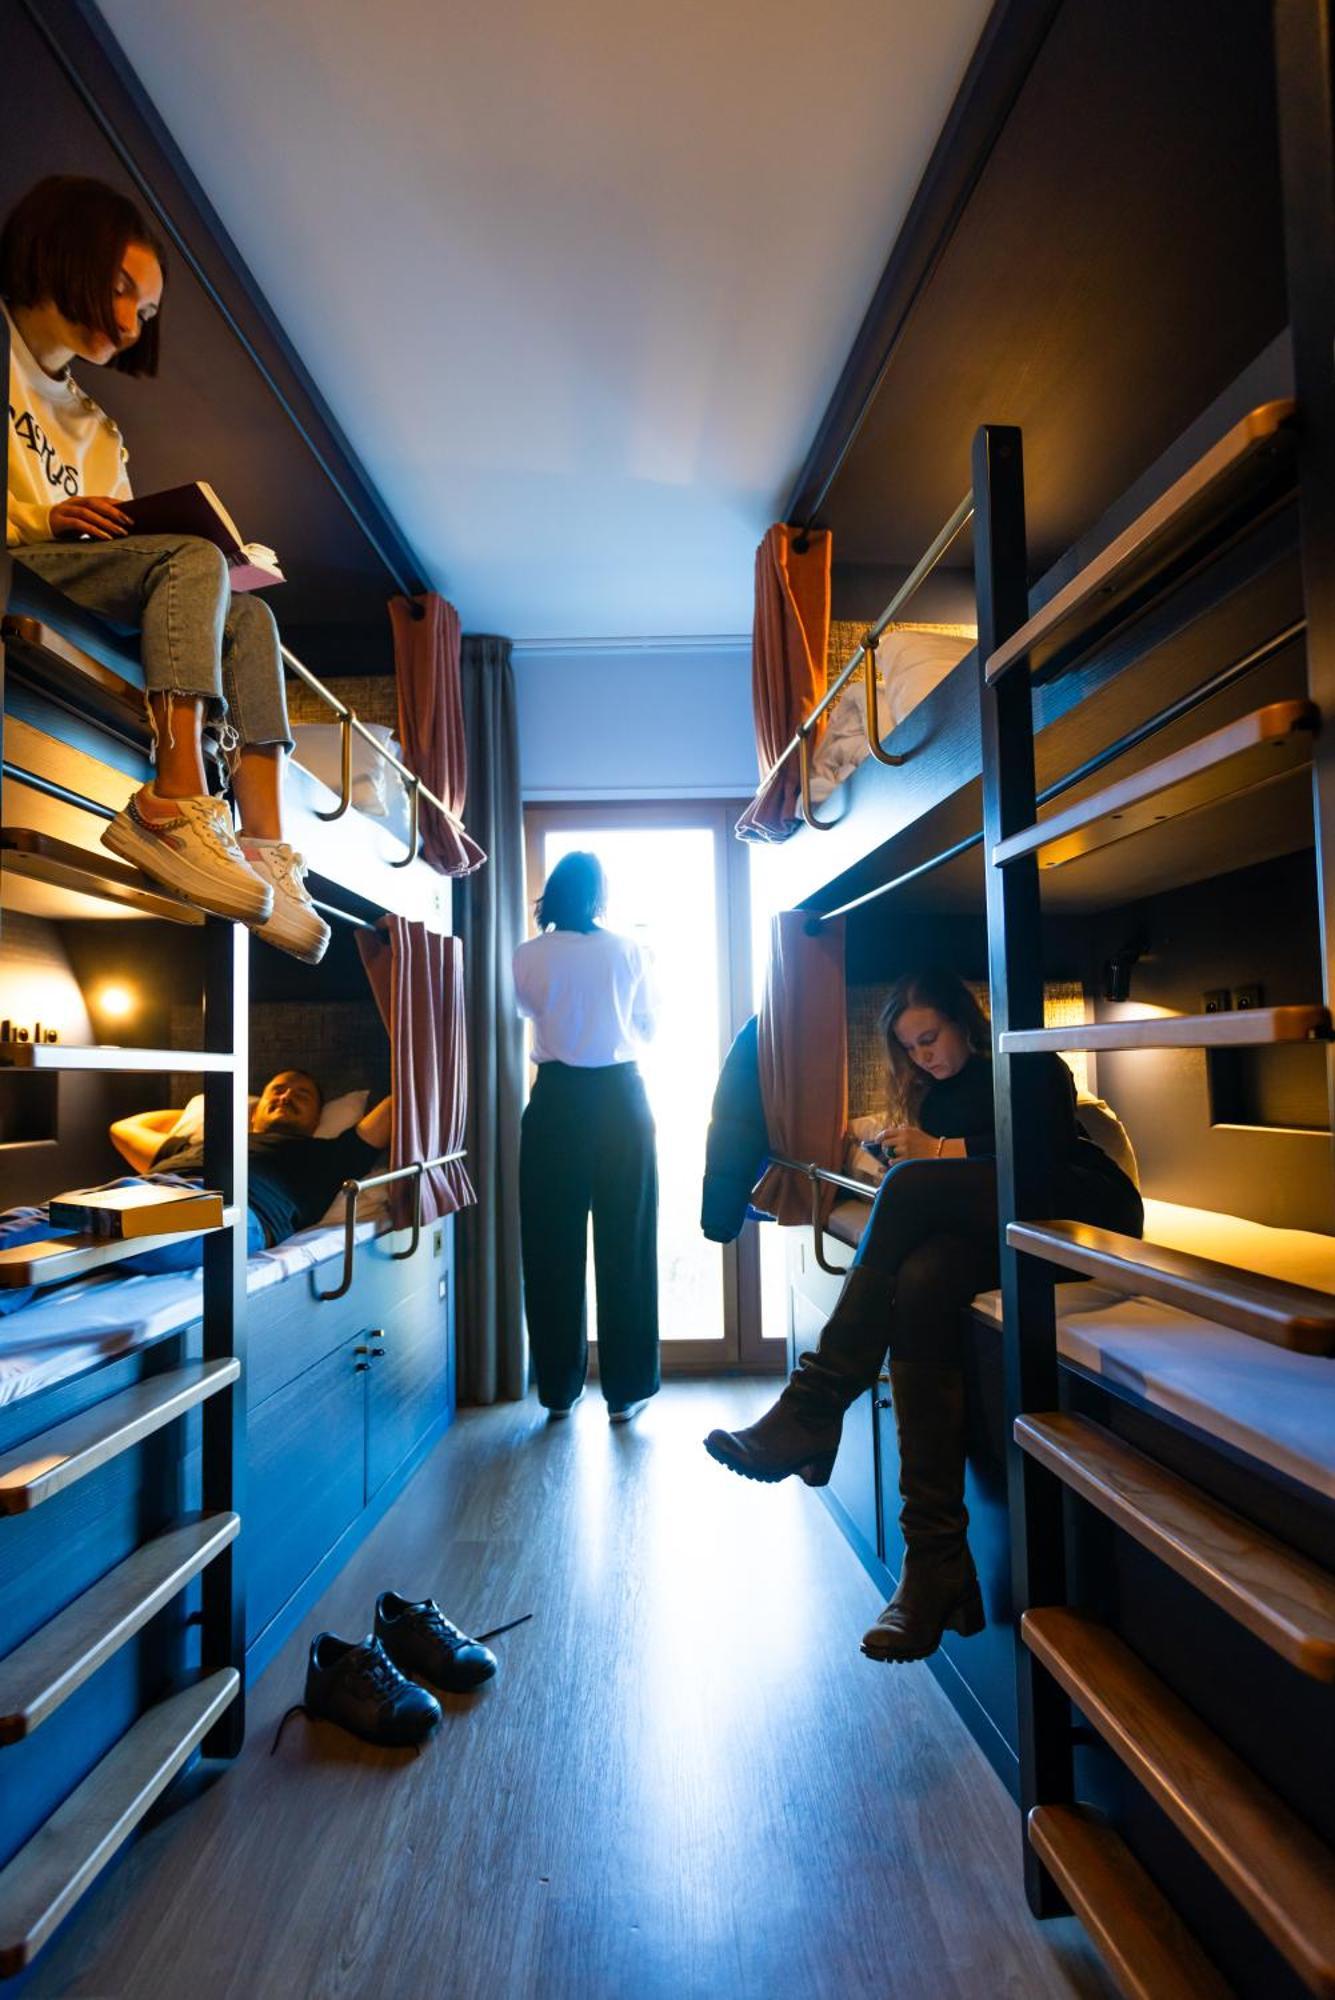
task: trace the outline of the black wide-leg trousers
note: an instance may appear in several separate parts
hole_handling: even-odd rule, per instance
[[[589,1069],[547,1062],[540,1064],[521,1128],[520,1179],[522,1257],[526,1315],[540,1401],[549,1409],[571,1405],[584,1385],[587,1366],[585,1287],[588,1223],[593,1218],[599,1369],[603,1395],[614,1408],[652,1395],[659,1386],[657,1279],[657,1174],[654,1125],[641,1076],[634,1062]]]

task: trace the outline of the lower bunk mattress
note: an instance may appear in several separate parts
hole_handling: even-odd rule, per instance
[[[65,1381],[95,1364],[132,1352],[180,1330],[201,1315],[200,1272],[128,1276],[110,1271],[54,1288],[0,1322],[0,1408]],[[252,1297],[342,1254],[346,1232],[342,1224],[315,1226],[247,1260],[247,1294]],[[358,1223],[355,1240],[362,1243],[389,1228],[386,1219]]]

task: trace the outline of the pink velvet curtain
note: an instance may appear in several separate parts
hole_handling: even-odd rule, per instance
[[[383,928],[357,931],[358,948],[390,1039],[394,1103],[390,1165],[395,1169],[461,1149],[464,1145],[467,1106],[466,1043],[462,949],[459,939],[430,932],[423,925],[392,915],[383,920]],[[422,1221],[433,1221],[477,1200],[462,1161],[430,1172],[422,1178]],[[391,1214],[396,1224],[404,1227],[412,1215],[412,1180],[391,1187]]]
[[[794,1160],[842,1172],[847,1109],[847,1037],[843,919],[820,925],[808,935],[809,914],[800,910],[776,914],[772,922],[770,958],[758,1027],[759,1079],[771,1149]],[[751,1197],[756,1207],[774,1215],[782,1225],[811,1222],[811,1186],[808,1177],[771,1166]],[[827,1217],[839,1190],[825,1186],[821,1195],[821,1215]]]
[[[460,672],[460,623],[454,607],[434,592],[411,600],[401,596],[390,599],[398,697],[399,737],[405,762],[448,807],[448,817],[423,799],[420,822],[424,858],[441,872],[453,876],[467,876],[485,863],[486,854],[462,827],[467,790],[467,772]]]
[[[758,758],[762,780],[790,742],[801,720],[824,694],[829,633],[832,538],[828,531],[811,532],[802,550],[795,546],[795,531],[782,523],[769,529],[756,554],[752,661],[752,687]],[[776,770],[736,825],[739,838],[782,842],[801,825],[798,807],[800,785],[798,756],[796,751]],[[822,720],[811,737],[813,751],[825,726]]]

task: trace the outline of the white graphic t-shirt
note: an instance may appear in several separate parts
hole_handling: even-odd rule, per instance
[[[10,341],[8,450],[7,545],[50,540],[50,507],[78,495],[123,499],[131,497],[124,443],[117,425],[67,372],[60,378],[51,377],[35,360],[6,310]]]

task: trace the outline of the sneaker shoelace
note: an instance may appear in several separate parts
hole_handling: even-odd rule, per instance
[[[446,1619],[434,1602],[429,1600],[418,1615],[427,1630],[452,1648],[462,1644],[471,1643],[463,1632]]]
[[[272,876],[276,879],[276,883],[289,895],[304,902],[309,900],[304,881],[306,866],[303,856],[294,850],[286,843],[277,843],[262,850],[270,863]]]
[[[349,1681],[354,1690],[368,1693],[377,1698],[389,1698],[405,1685],[405,1678],[378,1644],[364,1649],[349,1673]]]
[[[230,862],[244,863],[244,857],[236,839],[230,813],[223,800],[210,799],[185,799],[178,802],[183,814],[189,821],[204,842],[222,858]]]

